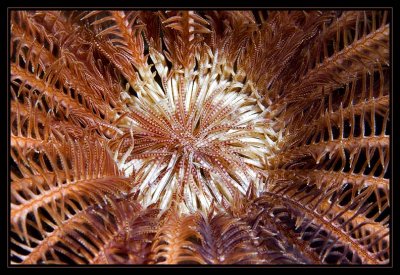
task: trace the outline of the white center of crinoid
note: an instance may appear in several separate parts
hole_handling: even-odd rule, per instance
[[[269,128],[266,116],[267,109],[260,103],[261,99],[249,81],[241,82],[245,79],[242,73],[236,72],[214,53],[207,49],[196,57],[197,66],[189,70],[179,70],[175,69],[171,72],[167,66],[164,56],[154,50],[150,50],[150,55],[161,80],[161,86],[155,79],[154,74],[144,78],[143,85],[135,88],[139,97],[130,97],[128,123],[134,136],[134,147],[131,153],[131,160],[124,164],[128,175],[134,169],[135,179],[133,192],[137,192],[138,198],[145,206],[158,202],[160,208],[165,209],[175,203],[182,212],[193,212],[200,209],[207,210],[213,202],[217,207],[232,200],[236,191],[245,194],[251,183],[259,190],[263,187],[257,176],[266,166],[266,161],[276,143],[278,134]]]

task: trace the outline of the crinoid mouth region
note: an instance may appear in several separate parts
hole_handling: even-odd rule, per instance
[[[236,72],[214,53],[210,49],[197,58],[197,66],[183,72],[169,72],[164,56],[152,50],[151,58],[162,81],[158,84],[153,76],[147,80],[152,83],[138,91],[138,97],[131,96],[125,93],[124,97],[132,111],[129,115],[124,126],[131,128],[134,138],[134,148],[124,164],[125,173],[131,174],[133,170],[136,174],[133,193],[138,192],[139,198],[145,206],[159,202],[160,209],[166,209],[173,203],[179,205],[180,212],[194,212],[199,209],[207,210],[213,202],[220,206],[231,201],[236,191],[245,194],[251,183],[259,190],[262,184],[256,180],[260,170],[264,170],[267,160],[278,138],[278,134],[268,126],[267,109],[261,103],[262,98],[250,82],[243,82],[245,76],[242,71]]]

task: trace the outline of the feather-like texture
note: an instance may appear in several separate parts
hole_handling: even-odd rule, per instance
[[[11,263],[16,264],[381,264],[388,263],[391,255],[390,238],[390,111],[389,107],[391,70],[389,41],[391,14],[388,10],[304,11],[263,10],[255,11],[192,10],[152,11],[105,10],[83,11],[20,11],[11,11],[10,78],[10,185]]]

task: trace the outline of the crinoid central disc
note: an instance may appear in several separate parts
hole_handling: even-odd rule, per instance
[[[133,132],[135,145],[131,154],[132,160],[125,165],[131,167],[125,171],[130,174],[133,168],[135,173],[134,192],[138,193],[138,198],[145,206],[157,202],[162,209],[168,208],[172,203],[176,203],[182,212],[191,212],[208,209],[213,201],[217,205],[222,205],[224,200],[228,202],[232,200],[235,192],[245,193],[251,183],[258,188],[263,188],[257,180],[259,171],[265,168],[267,158],[277,139],[277,133],[269,129],[266,114],[267,110],[262,105],[257,92],[248,81],[242,83],[244,76],[227,65],[210,51],[202,53],[197,59],[198,67],[184,72],[176,70],[171,72],[165,63],[165,59],[161,54],[152,51],[151,56],[161,80],[161,86],[152,76],[144,80],[148,83],[138,90],[138,97],[130,97],[130,126]]]

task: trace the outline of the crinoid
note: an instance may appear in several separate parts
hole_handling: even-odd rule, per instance
[[[237,11],[107,11],[29,11],[13,10],[11,14],[10,65],[10,113],[11,155],[10,179],[10,256],[12,264],[363,264],[387,264],[390,257],[389,234],[390,203],[389,190],[390,167],[389,144],[390,129],[389,102],[390,87],[389,38],[391,15],[387,10],[344,11],[283,10]]]

